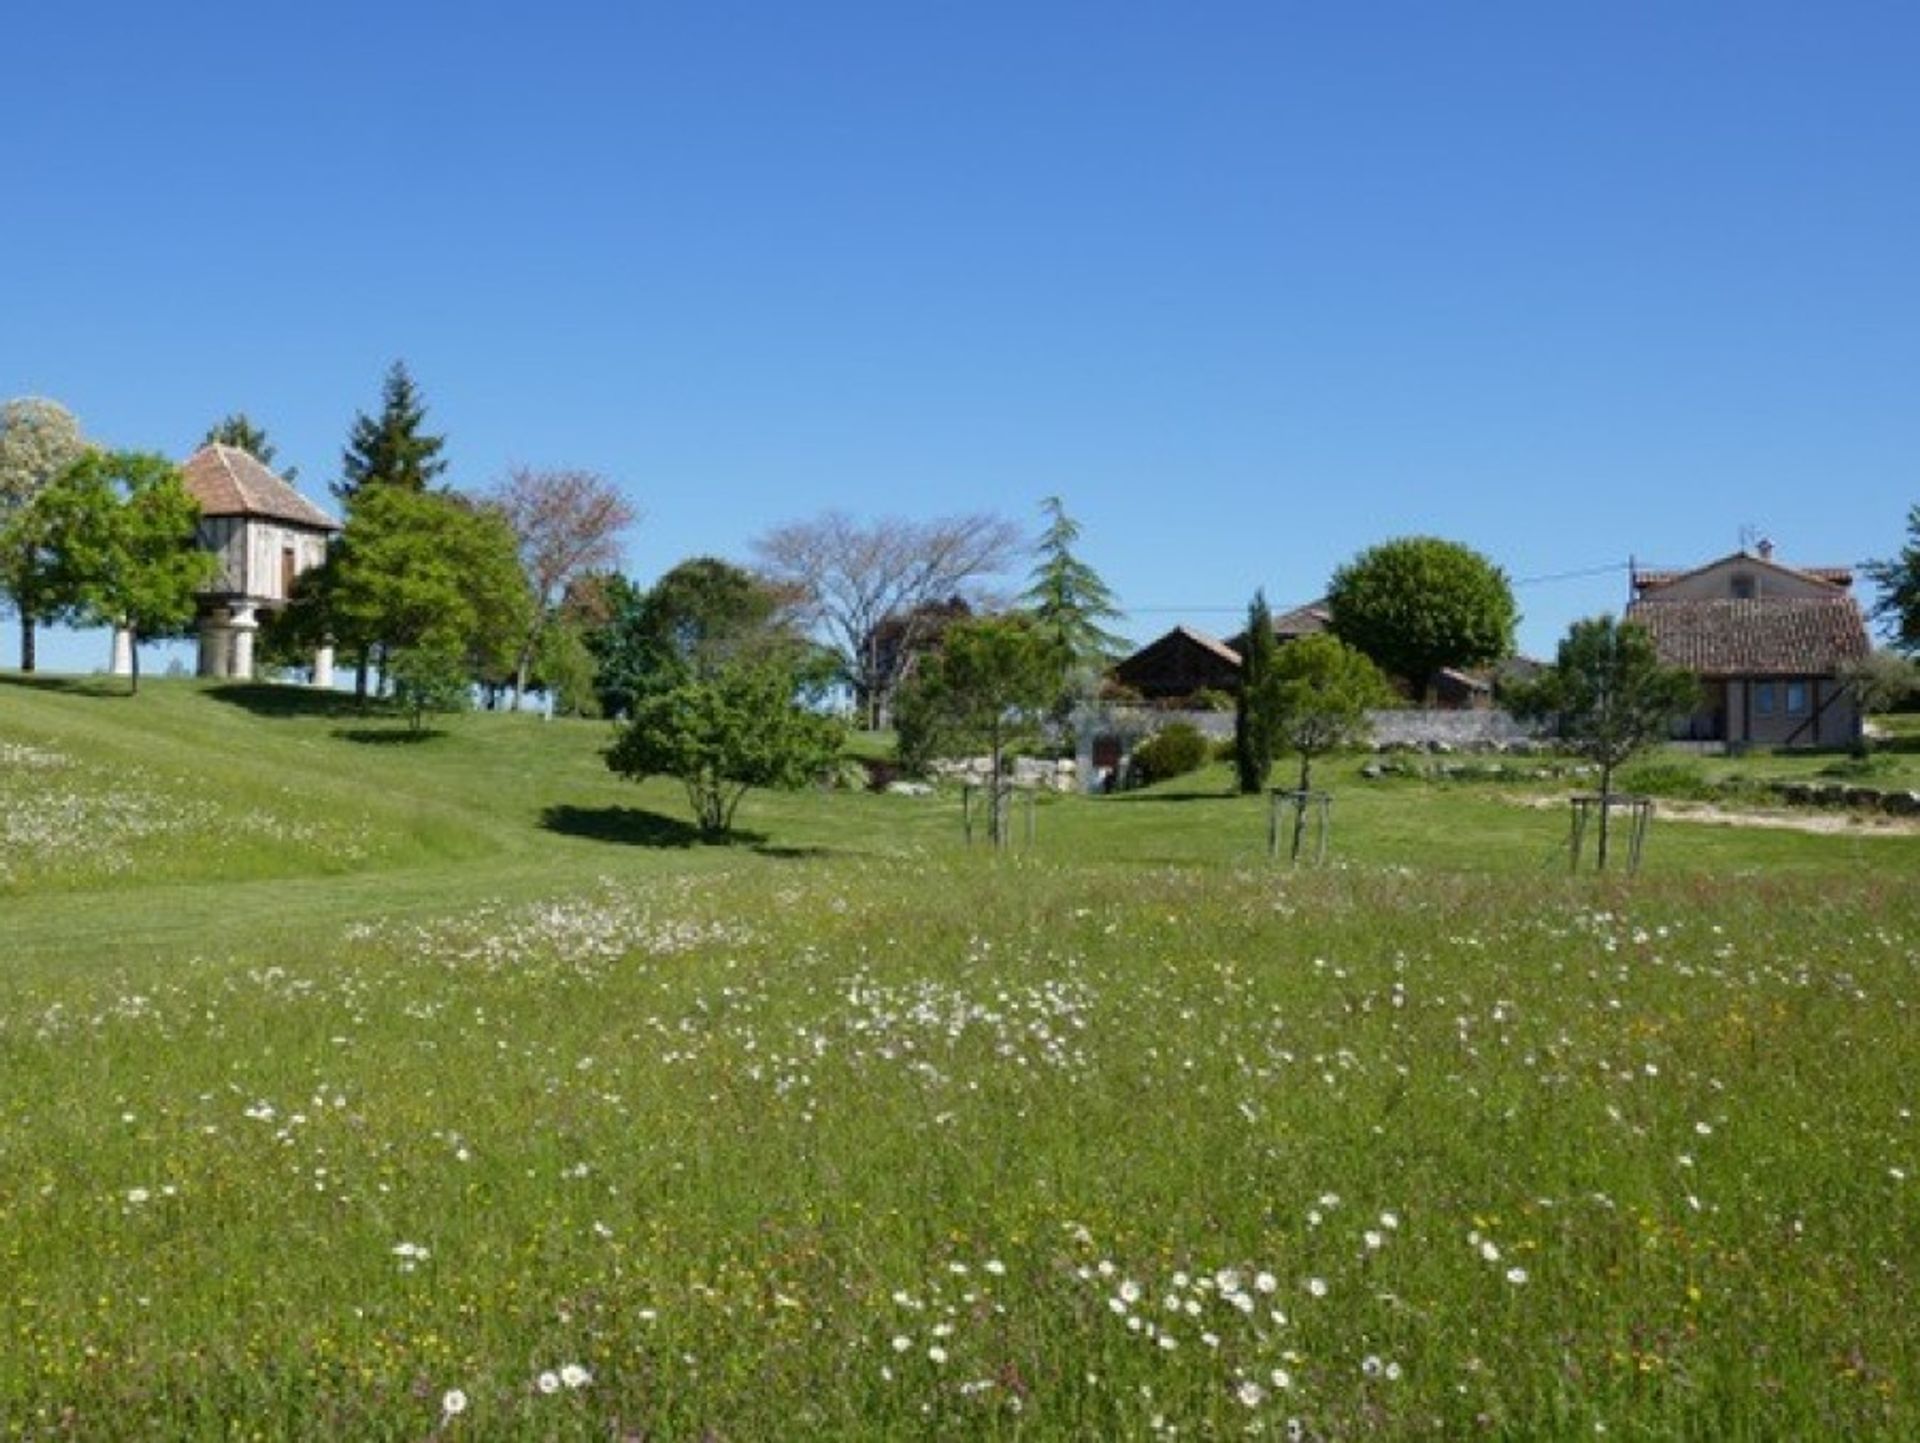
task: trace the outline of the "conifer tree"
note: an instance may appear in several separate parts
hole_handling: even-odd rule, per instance
[[[1031,575],[1031,584],[1021,598],[1032,615],[1039,635],[1060,653],[1064,672],[1101,667],[1125,649],[1125,642],[1101,624],[1122,616],[1111,590],[1093,567],[1075,555],[1072,549],[1082,530],[1065,512],[1062,500],[1054,495],[1042,503],[1049,522],[1035,546],[1038,559]]]
[[[243,411],[229,414],[209,429],[203,440],[203,444],[217,444],[229,446],[249,453],[264,466],[273,469],[276,449],[268,438],[264,428],[257,426]],[[297,478],[297,467],[289,467],[276,473],[292,484]]]
[[[342,480],[333,487],[335,496],[344,502],[368,486],[387,485],[421,493],[446,470],[447,462],[439,458],[446,438],[421,431],[427,410],[403,361],[395,361],[384,382],[379,416],[357,415],[342,461]]]
[[[1250,604],[1242,653],[1241,684],[1235,698],[1235,723],[1234,744],[1238,790],[1243,794],[1255,794],[1266,788],[1274,758],[1272,675],[1277,648],[1270,609],[1263,592],[1258,590]]]

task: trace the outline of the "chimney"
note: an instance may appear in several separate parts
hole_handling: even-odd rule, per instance
[[[1775,546],[1769,538],[1762,538],[1757,544],[1757,554],[1762,561],[1771,561]]]

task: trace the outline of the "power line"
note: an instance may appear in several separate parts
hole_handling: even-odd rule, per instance
[[[1605,575],[1624,573],[1630,569],[1630,562],[1620,561],[1515,579],[1510,584],[1516,587],[1592,578]],[[1239,614],[1245,611],[1245,605],[1232,606],[1209,604],[1188,606],[1141,606],[1125,608],[1128,615],[1196,614]]]

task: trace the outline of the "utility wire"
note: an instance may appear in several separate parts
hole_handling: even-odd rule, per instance
[[[1552,583],[1628,572],[1631,563],[1622,561],[1515,579],[1510,584],[1517,587]],[[1236,606],[1213,605],[1179,606],[1143,606],[1126,608],[1128,615],[1193,614],[1240,614],[1246,609],[1243,604]]]

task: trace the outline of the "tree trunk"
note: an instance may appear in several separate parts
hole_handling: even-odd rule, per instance
[[[137,695],[140,681],[139,637],[132,627],[128,627],[128,647],[130,663],[130,695]]]
[[[1597,870],[1604,872],[1608,864],[1612,765],[1606,764],[1602,766],[1600,806],[1600,823],[1597,846]]]
[[[32,673],[36,671],[37,653],[37,643],[35,619],[29,611],[23,608],[20,615],[21,637],[21,669],[23,673]]]
[[[363,711],[368,698],[368,688],[370,665],[369,651],[363,647],[358,653],[355,665],[355,700]]]
[[[1304,837],[1307,796],[1310,783],[1311,756],[1303,752],[1291,846],[1290,861],[1298,863]]]

